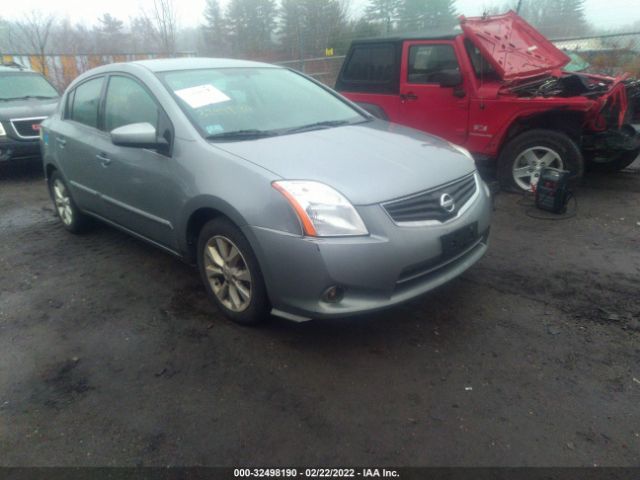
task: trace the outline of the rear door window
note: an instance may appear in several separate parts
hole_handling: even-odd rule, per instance
[[[393,45],[389,44],[374,44],[370,45],[362,45],[355,47],[349,59],[349,62],[343,73],[343,80],[351,82],[387,83],[393,80],[395,68],[395,50]]]
[[[72,107],[71,106],[70,118],[75,121],[95,128],[98,128],[98,112],[104,77],[99,77],[85,82],[75,88]]]

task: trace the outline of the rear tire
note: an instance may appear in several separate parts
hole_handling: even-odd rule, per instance
[[[498,180],[503,190],[517,192],[531,191],[532,184],[536,186],[541,169],[545,167],[559,168],[570,171],[572,180],[580,179],[584,171],[584,160],[579,148],[573,140],[564,133],[552,130],[540,129],[535,129],[520,134],[509,141],[504,146],[498,158]]]
[[[592,172],[605,173],[613,173],[628,167],[630,165],[637,159],[640,153],[640,149],[635,150],[619,152],[609,157],[609,160],[603,161],[596,160],[596,155],[586,155],[587,161],[587,169]]]
[[[54,208],[57,215],[65,229],[75,234],[81,233],[87,230],[91,223],[91,219],[80,211],[73,199],[67,185],[62,176],[58,171],[54,171],[49,178],[48,184],[51,197],[54,204]]]
[[[259,264],[247,239],[235,225],[225,218],[215,218],[205,224],[199,235],[197,257],[199,270],[209,298],[228,318],[242,325],[254,325],[265,321],[268,317],[270,306]]]

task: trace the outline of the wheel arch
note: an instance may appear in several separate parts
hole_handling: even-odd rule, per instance
[[[180,226],[179,237],[180,248],[188,262],[195,262],[198,236],[203,226],[212,219],[222,217],[226,218],[239,228],[247,225],[246,219],[233,207],[225,201],[217,197],[207,195],[195,198],[186,205],[184,210],[183,221]]]
[[[45,178],[48,181],[53,173],[53,172],[57,170],[57,168],[53,163],[47,162],[49,163],[46,163],[44,168]]]
[[[554,130],[566,134],[580,147],[585,117],[585,113],[581,111],[558,109],[539,113],[521,115],[512,120],[500,139],[500,146],[498,150],[501,151],[508,142],[520,134],[530,130],[537,129]]]

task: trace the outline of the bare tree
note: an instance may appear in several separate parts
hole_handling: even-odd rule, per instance
[[[31,53],[37,53],[40,59],[40,63],[43,73],[46,73],[46,59],[45,55],[47,51],[50,36],[56,17],[52,14],[45,14],[34,10],[24,16],[23,20],[15,22],[16,27],[20,33],[23,41],[32,51]]]
[[[171,54],[175,53],[176,47],[177,15],[174,0],[153,0],[153,8],[151,14],[148,16],[154,27],[155,33],[160,44],[162,53]]]

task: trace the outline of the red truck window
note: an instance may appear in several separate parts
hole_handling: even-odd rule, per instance
[[[414,45],[410,47],[409,52],[407,75],[407,82],[417,84],[438,83],[442,73],[455,72],[459,72],[459,65],[452,45],[434,44],[431,45]]]
[[[395,60],[395,54],[393,46],[388,44],[373,44],[371,45],[363,45],[356,47],[349,58],[349,62],[343,74],[343,79],[347,81],[362,82],[389,82],[393,79]]]

